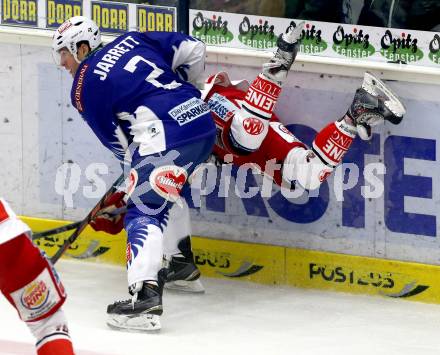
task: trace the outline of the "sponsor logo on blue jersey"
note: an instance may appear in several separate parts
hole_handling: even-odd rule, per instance
[[[80,113],[84,112],[84,107],[82,101],[82,92],[84,84],[84,77],[87,70],[89,66],[88,64],[84,64],[80,71],[80,72],[76,85],[74,93],[74,102],[75,106]]]
[[[174,107],[167,113],[181,126],[191,122],[196,119],[209,112],[209,107],[205,102],[200,99],[196,98],[192,98]]]

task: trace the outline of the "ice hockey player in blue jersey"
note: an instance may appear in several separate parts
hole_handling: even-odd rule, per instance
[[[188,178],[197,166],[207,159],[212,150],[215,138],[215,125],[206,103],[200,99],[200,91],[192,84],[204,69],[205,45],[201,41],[180,33],[151,32],[147,33],[129,32],[103,47],[99,29],[95,23],[86,17],[76,16],[68,20],[59,27],[53,36],[53,54],[56,62],[70,72],[74,79],[71,92],[72,103],[104,146],[111,150],[117,158],[130,166],[130,182],[127,194],[121,193],[112,196],[108,203],[109,207],[120,206],[125,198],[128,212],[118,225],[122,228],[122,221],[127,234],[127,267],[129,291],[133,298],[126,301],[117,302],[107,307],[108,323],[111,327],[144,330],[160,329],[160,316],[162,312],[162,290],[165,281],[181,280],[191,282],[197,279],[200,274],[193,261],[189,237],[182,233],[171,248],[175,250],[168,269],[162,269],[164,249],[163,236],[165,227],[175,222],[170,215],[171,205],[181,206],[185,203],[181,196],[188,189]],[[107,230],[103,218],[91,225],[96,229],[117,233],[119,229]],[[114,226],[114,219],[108,224]]]

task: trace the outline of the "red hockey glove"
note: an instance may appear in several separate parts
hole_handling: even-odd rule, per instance
[[[103,231],[110,234],[117,234],[122,231],[124,225],[124,221],[125,213],[115,215],[111,213],[118,209],[124,207],[126,204],[124,200],[125,192],[118,191],[107,198],[104,204],[104,208],[99,211],[97,215],[90,223],[91,227],[96,231]]]

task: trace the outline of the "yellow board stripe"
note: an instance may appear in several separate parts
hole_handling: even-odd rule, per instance
[[[97,232],[88,226],[79,237],[66,252],[65,256],[72,258],[92,260],[112,264],[125,265],[126,236],[123,232],[117,235],[110,235],[105,233]],[[34,243],[43,250],[44,250],[49,257],[55,253],[63,242],[73,231],[66,232],[37,240]],[[29,225],[33,232],[38,232],[59,227],[71,223],[65,221],[44,219],[29,217],[21,217],[23,221]]]
[[[440,289],[438,283],[440,279],[440,267],[438,266],[406,262],[340,254],[296,249],[286,249],[286,284],[306,288],[324,289],[354,293],[378,295],[395,298],[401,298],[427,302],[440,303]]]
[[[245,243],[211,239],[199,237],[192,237],[192,244],[195,262],[204,276],[234,279],[238,279],[266,284],[285,284],[285,248],[281,247]]]
[[[199,237],[192,237],[192,243],[195,261],[204,276],[248,281],[265,284],[288,285],[304,288],[309,288],[375,295],[434,303],[440,303],[440,266],[373,258],[275,246],[237,242]],[[95,232],[88,226],[65,256],[80,259],[88,259],[113,264],[125,265],[126,238],[124,232],[116,236]],[[50,256],[54,253],[62,242],[71,232],[65,233],[39,240],[35,243]],[[22,218],[36,232],[58,227],[69,222],[26,217]]]

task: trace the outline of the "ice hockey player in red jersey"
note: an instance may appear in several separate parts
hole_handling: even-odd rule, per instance
[[[303,188],[309,190],[317,189],[320,185],[333,171],[340,162],[357,135],[366,141],[372,137],[371,127],[387,120],[394,124],[400,123],[406,111],[399,99],[383,82],[370,73],[366,73],[361,87],[356,92],[352,103],[343,117],[327,125],[315,137],[312,147],[308,147],[298,139],[281,123],[273,112],[274,107],[281,92],[281,87],[296,56],[304,22],[295,27],[291,28],[279,38],[277,43],[278,49],[269,63],[263,64],[263,70],[250,86],[246,81],[231,82],[226,72],[221,72],[208,78],[204,92],[204,97],[214,116],[217,128],[217,140],[213,153],[220,162],[224,161],[238,165],[249,163],[274,180],[278,184],[292,189],[298,184]]]
[[[37,340],[36,347],[38,355],[70,355],[74,353],[67,326],[67,321],[63,312],[62,306],[66,298],[64,288],[52,264],[31,241],[29,227],[18,218],[4,199],[0,198],[0,289],[6,298],[17,311],[20,317],[27,325]]]

